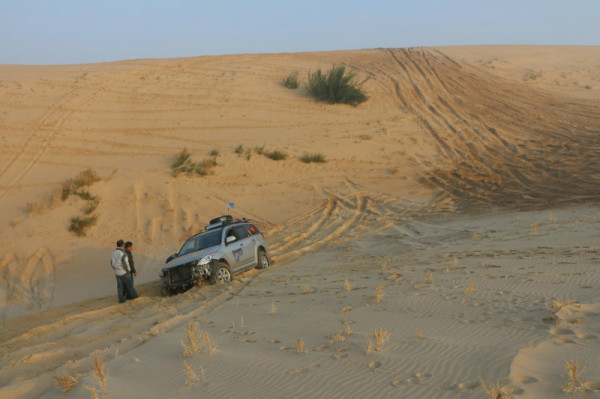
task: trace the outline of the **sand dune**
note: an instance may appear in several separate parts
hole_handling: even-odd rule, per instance
[[[484,397],[480,381],[495,382],[516,398],[563,397],[564,360],[576,359],[587,366],[581,382],[591,395],[599,389],[598,359],[598,196],[600,192],[600,73],[596,65],[600,50],[593,47],[478,47],[387,49],[317,53],[223,56],[44,67],[0,65],[0,142],[0,221],[5,227],[0,230],[0,391],[3,397],[90,397],[89,386],[100,387],[90,371],[96,355],[108,363],[107,397],[411,397]],[[165,258],[212,217],[227,212],[227,202],[235,202],[234,216],[253,218],[267,235],[276,265],[266,271],[249,271],[227,286],[202,286],[168,299],[159,295],[157,272]],[[306,72],[336,64],[346,65],[363,81],[369,100],[357,107],[315,103],[303,88],[289,91],[280,82],[292,71]],[[125,305],[116,304],[108,256],[117,238],[134,240],[141,298]],[[76,237],[67,231],[70,218],[81,214],[86,202],[75,195],[61,200],[61,183],[90,167],[102,178],[88,188],[99,200],[96,224],[85,237]],[[175,154],[186,146],[198,162],[218,150],[215,173],[204,177],[172,177],[170,166]],[[216,354],[183,357],[181,343],[191,322],[216,340]],[[81,381],[66,395],[54,387],[53,375],[76,375]],[[285,161],[272,161],[253,150],[261,146],[290,154]],[[327,164],[304,164],[297,158],[306,151],[326,154]],[[390,333],[380,351],[368,350],[375,328]],[[187,386],[183,359],[198,374],[193,386]],[[297,338],[304,340],[305,353],[297,354]],[[374,297],[378,288],[384,296],[378,304]]]

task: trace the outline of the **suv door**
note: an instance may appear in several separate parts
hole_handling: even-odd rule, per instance
[[[237,240],[232,244],[231,243],[232,254],[237,264],[238,272],[253,266],[255,257],[255,252],[252,240],[252,234],[249,229],[249,225],[239,225],[232,228],[232,232],[235,236]]]

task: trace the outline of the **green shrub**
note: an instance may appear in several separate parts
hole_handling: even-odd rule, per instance
[[[220,152],[221,151],[217,148],[212,149],[209,153],[209,154],[211,157],[215,157],[219,156]]]
[[[61,198],[64,202],[71,194],[75,194],[79,195],[78,192],[81,188],[92,185],[94,183],[101,180],[94,170],[90,169],[86,169],[81,172],[74,178],[69,179],[65,181],[62,185],[61,190]]]
[[[256,146],[254,149],[254,150],[258,155],[262,155],[264,151],[265,145],[261,145],[263,146]]]
[[[296,89],[299,87],[298,78],[298,72],[294,71],[284,79],[283,84],[286,87],[292,89]]]
[[[320,153],[304,153],[300,158],[301,161],[305,163],[313,163],[311,162],[318,163],[324,163],[326,162],[325,155]]]
[[[71,222],[68,230],[78,236],[85,236],[88,229],[96,224],[97,220],[97,216],[93,215],[91,216],[87,216],[81,217],[79,216],[71,218]]]
[[[287,158],[287,154],[286,154],[283,152],[278,150],[274,150],[269,152],[264,152],[264,155],[273,160],[283,160]]]
[[[99,204],[99,200],[95,198],[94,199],[88,200],[86,204],[82,209],[82,212],[86,215],[90,215],[95,211]]]
[[[367,96],[361,91],[360,84],[355,81],[355,75],[351,72],[346,74],[345,66],[334,66],[324,74],[319,68],[316,72],[308,74],[308,91],[312,94],[314,98],[320,101],[324,101],[330,103],[340,103],[356,105],[367,100]]]
[[[185,147],[180,153],[176,154],[175,159],[171,166],[172,167],[173,175],[176,177],[182,174],[189,176],[197,175],[204,176],[208,174],[213,167],[217,165],[216,156],[198,163],[194,163],[191,159],[191,155]],[[216,151],[218,156],[218,150],[212,150],[211,155]]]
[[[243,153],[244,149],[243,145],[241,143],[239,146],[235,148],[234,152],[239,155],[241,155]]]
[[[91,201],[96,200],[97,197],[91,194],[88,190],[84,189],[85,190],[79,190],[73,193],[73,194],[78,196],[82,199],[86,201]]]

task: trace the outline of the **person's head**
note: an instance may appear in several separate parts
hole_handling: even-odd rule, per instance
[[[131,251],[133,248],[133,243],[129,241],[124,244],[125,249]]]
[[[116,244],[118,248],[122,248],[124,245],[124,241],[122,240],[118,240]]]

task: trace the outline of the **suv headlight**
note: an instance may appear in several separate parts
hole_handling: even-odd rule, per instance
[[[211,254],[206,256],[205,256],[198,261],[197,265],[202,266],[208,264],[213,259],[214,255],[215,254]]]

